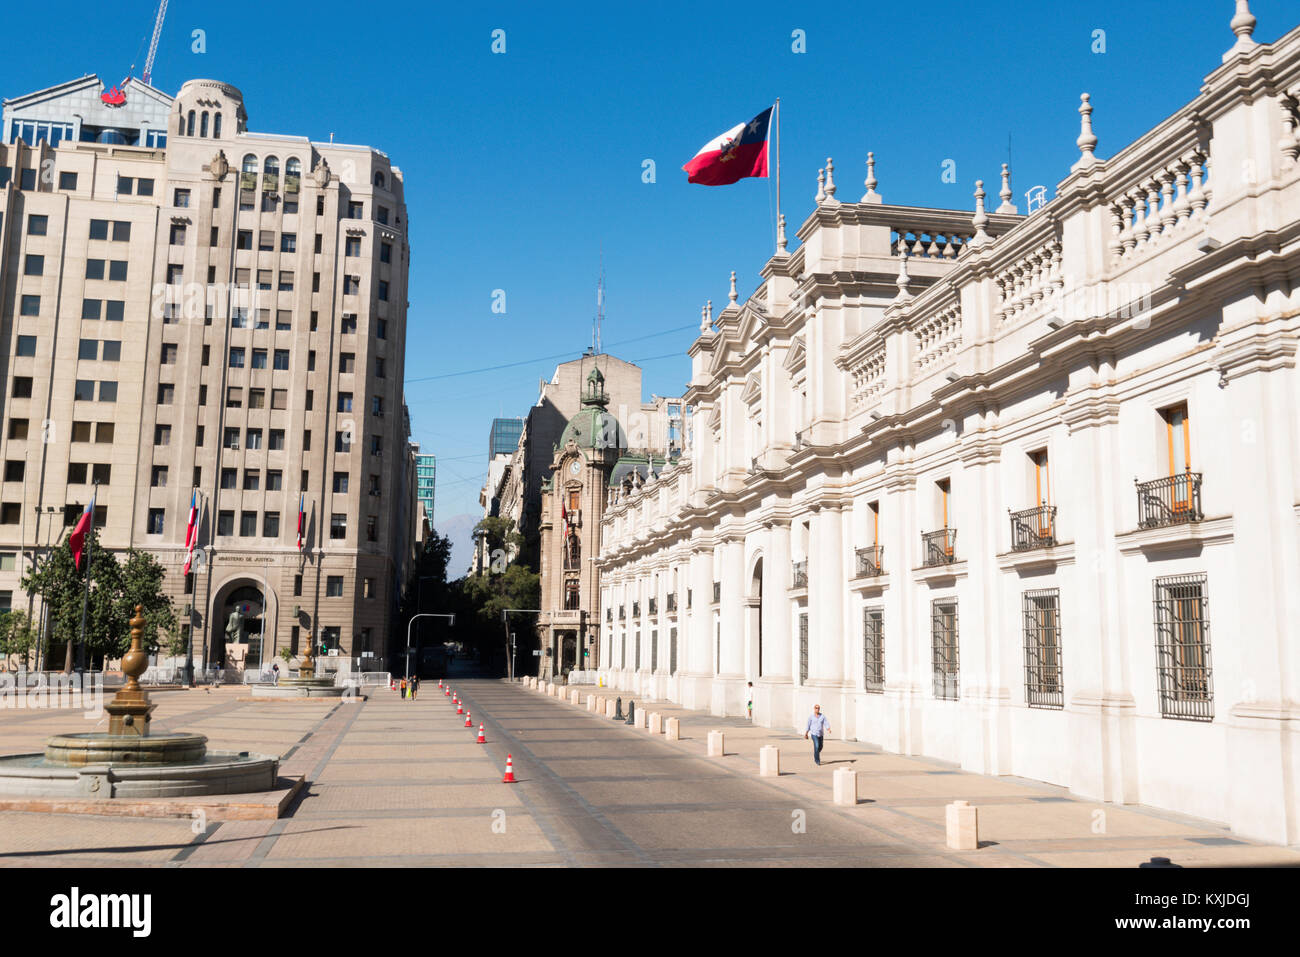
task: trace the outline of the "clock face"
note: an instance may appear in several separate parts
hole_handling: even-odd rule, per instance
[[[575,460],[571,464],[569,470],[571,474],[575,477],[579,475],[580,471],[580,463]]]

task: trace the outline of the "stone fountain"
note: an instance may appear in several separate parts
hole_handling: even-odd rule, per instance
[[[343,697],[349,689],[343,686],[336,686],[333,677],[315,677],[315,663],[309,646],[299,668],[298,677],[280,676],[274,684],[253,685],[252,690],[253,697],[282,698],[311,697],[325,698]]]
[[[0,796],[24,795],[29,796],[99,798],[172,797],[270,791],[276,786],[278,758],[246,752],[208,751],[204,735],[184,733],[149,733],[155,705],[138,681],[149,663],[141,641],[145,620],[138,604],[131,622],[131,645],[121,662],[128,681],[104,709],[109,715],[109,731],[57,735],[48,739],[44,753],[0,757]]]

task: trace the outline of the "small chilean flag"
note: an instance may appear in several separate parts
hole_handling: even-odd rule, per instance
[[[743,177],[768,177],[768,149],[767,136],[773,110],[770,106],[747,123],[740,124],[706,144],[683,168],[688,174],[688,182],[712,186],[733,184]]]
[[[198,522],[197,492],[193,490],[186,532],[186,558],[183,570],[183,575],[189,575],[191,568],[194,550],[197,542]]]
[[[300,492],[300,501],[298,513],[297,530],[297,537],[296,541],[297,549],[301,552],[304,546],[305,534],[305,523],[304,500],[303,494]]]
[[[84,548],[86,536],[92,524],[95,504],[95,494],[92,494],[92,499],[84,510],[69,538],[69,542],[71,547],[74,559],[74,565],[79,571],[81,558]]]

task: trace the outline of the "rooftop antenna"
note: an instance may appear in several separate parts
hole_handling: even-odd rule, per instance
[[[600,268],[598,277],[597,296],[597,309],[593,325],[593,355],[601,355],[601,328],[604,316],[604,281],[603,258],[603,243],[600,255]]]

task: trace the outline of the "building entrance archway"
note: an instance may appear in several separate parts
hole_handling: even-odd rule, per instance
[[[266,582],[248,578],[239,578],[226,583],[216,592],[210,613],[210,620],[213,624],[211,664],[221,668],[258,671],[270,666],[275,653],[275,596]]]
[[[749,666],[747,670],[751,678],[761,678],[763,674],[763,643],[762,639],[763,603],[763,559],[761,555],[755,562],[752,570],[750,585],[746,602],[747,608],[747,631],[749,638]]]

